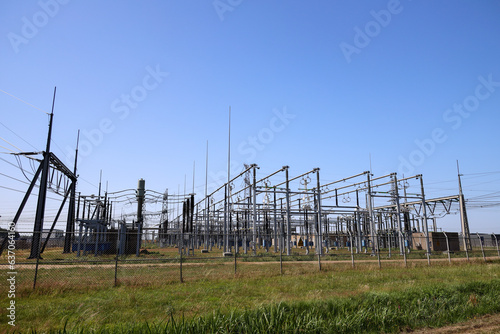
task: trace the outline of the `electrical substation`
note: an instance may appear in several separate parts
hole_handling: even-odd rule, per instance
[[[461,194],[438,198],[426,198],[422,174],[399,179],[396,173],[375,177],[367,171],[325,184],[320,183],[320,168],[315,168],[301,175],[290,177],[288,165],[266,176],[258,175],[259,166],[247,165],[244,171],[195,204],[193,194],[184,200],[182,214],[171,220],[166,219],[168,212],[164,212],[159,231],[159,240],[162,244],[188,250],[201,249],[207,252],[216,248],[227,254],[234,252],[255,253],[257,249],[264,249],[268,252],[281,252],[290,256],[293,248],[305,248],[308,254],[311,250],[320,255],[339,248],[351,248],[356,252],[369,252],[376,254],[380,248],[398,248],[402,254],[408,249],[423,249],[429,252],[437,247],[432,242],[433,237],[437,240],[444,232],[438,232],[438,219],[458,205],[460,209],[461,234],[469,232],[465,205]],[[470,237],[466,237],[463,245],[458,245],[458,233],[450,234],[454,247],[470,248]],[[169,201],[179,201],[176,197],[169,199],[167,192],[164,196],[165,207],[169,207]]]
[[[396,173],[379,176],[375,176],[366,171],[331,182],[321,183],[319,167],[296,176],[289,176],[290,167],[285,166],[268,175],[261,176],[257,164],[246,165],[244,170],[214,191],[196,202],[194,194],[182,195],[156,192],[151,196],[162,201],[162,213],[152,214],[145,226],[147,194],[146,181],[141,178],[135,191],[137,212],[131,224],[124,219],[114,219],[111,214],[114,200],[118,201],[122,192],[128,193],[132,190],[88,196],[75,193],[75,209],[68,212],[75,217],[68,217],[64,251],[74,252],[77,257],[89,254],[98,255],[106,253],[133,254],[139,256],[143,239],[152,240],[161,247],[176,247],[185,254],[200,252],[221,252],[223,256],[236,253],[255,254],[259,250],[290,255],[294,248],[302,248],[306,251],[321,255],[346,247],[354,252],[377,254],[380,248],[398,249],[401,254],[414,250],[437,251],[444,250],[443,233],[438,227],[440,218],[458,208],[460,215],[457,222],[462,239],[457,232],[447,232],[450,251],[471,250],[471,244],[465,202],[461,193],[439,198],[426,198],[423,175],[416,175],[399,179]]]
[[[16,224],[36,183],[40,184],[29,258],[39,258],[51,238],[55,236],[55,227],[65,204],[69,198],[65,231],[59,231],[57,235],[63,240],[63,253],[73,253],[77,256],[109,254],[140,256],[144,240],[152,241],[159,247],[177,247],[181,254],[220,252],[224,257],[240,253],[255,255],[259,251],[291,255],[294,248],[305,249],[306,254],[313,253],[320,256],[339,249],[348,249],[353,253],[379,254],[379,249],[395,249],[402,255],[413,250],[424,250],[428,259],[432,251],[469,251],[473,247],[470,234],[466,206],[459,173],[457,191],[445,197],[429,198],[426,194],[423,174],[401,177],[395,173],[379,176],[365,171],[330,182],[322,182],[319,167],[297,175],[291,175],[292,168],[284,166],[267,175],[261,175],[256,164],[246,165],[238,175],[231,177],[214,191],[201,197],[193,193],[158,192],[146,189],[146,180],[140,179],[136,188],[113,192],[101,191],[100,182],[98,195],[76,193],[78,147],[75,154],[74,171],[69,170],[50,150],[53,111],[50,115],[49,130],[45,152],[16,153],[17,155],[37,161],[39,166],[12,222]],[[50,228],[43,225],[47,188],[60,192],[63,196],[61,206]],[[136,203],[137,211],[117,218],[113,216],[113,205],[124,201]],[[448,214],[459,212],[455,231],[441,231],[438,220]],[[150,213],[145,210],[146,204],[151,201],[162,202],[162,211]],[[493,235],[491,243],[498,248],[498,236]],[[4,237],[0,251],[5,248],[7,238]]]

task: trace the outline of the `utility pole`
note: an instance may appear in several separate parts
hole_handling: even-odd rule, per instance
[[[231,248],[229,245],[230,220],[230,205],[231,197],[230,199],[231,189],[230,178],[231,172],[230,168],[231,148],[231,108],[229,105],[228,124],[228,152],[227,173],[227,177],[226,196],[225,207],[224,222],[225,220],[224,229],[225,227],[224,234],[224,246],[225,252],[231,252]]]
[[[257,247],[257,224],[256,193],[256,171],[257,165],[253,164],[253,172],[252,193],[252,235],[253,251],[253,255],[256,255]]]
[[[168,219],[169,221],[168,214],[169,214],[168,209],[168,187],[163,195],[162,212],[160,220],[161,226],[160,224],[161,230],[161,232],[159,236],[160,238],[160,244],[163,245],[166,243],[167,234],[168,228]]]
[[[72,251],[71,246],[74,239],[75,210],[76,194],[76,180],[71,183],[70,190],[70,199],[68,211],[65,237],[64,248],[63,253],[69,253]],[[79,137],[80,131],[78,130],[76,150],[75,151],[74,174],[76,178],[77,172],[77,161],[78,153]]]
[[[371,186],[371,173],[367,173],[367,195],[366,197],[367,201],[368,215],[368,220],[370,232],[370,238],[372,241],[372,253],[373,255],[377,255],[379,253],[378,240],[376,233],[375,226],[375,224],[373,216],[372,193]]]
[[[461,176],[459,169],[459,163],[457,159],[457,168],[459,188],[459,197],[460,213],[462,233],[463,234],[464,248],[469,251],[472,249],[470,241],[470,233],[468,221],[467,216],[464,196],[462,191],[461,178],[462,174]]]
[[[287,221],[286,230],[286,239],[287,255],[291,255],[291,225],[290,204],[290,198],[289,177],[289,166],[283,166],[284,171],[285,169],[286,185],[286,223]]]
[[[392,175],[393,179],[393,183],[394,193],[393,191],[394,200],[396,208],[396,218],[398,234],[399,246],[400,251],[400,255],[404,255],[405,249],[404,240],[402,236],[403,228],[402,230],[401,215],[400,200],[398,186],[397,175],[398,174],[394,173]]]
[[[209,207],[210,203],[209,202],[209,198],[207,197],[208,179],[208,141],[207,139],[206,148],[206,153],[205,184],[205,249],[207,253],[209,249]]]
[[[49,116],[49,127],[45,152],[43,154],[42,168],[39,192],[32,240],[30,256],[27,258],[30,259],[39,258],[40,254],[40,245],[42,233],[45,210],[47,186],[50,162],[50,147],[52,130],[54,106],[55,104],[56,88],[55,86],[54,91],[51,113]]]
[[[142,234],[143,220],[143,207],[145,195],[145,180],[141,178],[138,182],[138,186],[136,195],[137,199],[138,206],[137,207],[137,240],[136,255],[138,258],[140,251]]]
[[[426,203],[425,196],[423,180],[423,178],[422,174],[416,175],[418,176],[416,177],[420,179],[421,190],[422,206],[422,210],[423,220],[422,222],[424,230],[426,243],[426,252],[428,263],[429,266],[430,264],[430,260],[431,250],[429,236],[427,217]]]
[[[316,244],[317,249],[317,253],[318,255],[322,255],[323,245],[322,224],[322,219],[321,198],[320,179],[319,172],[320,168],[317,168],[313,170],[316,172],[317,180],[317,202],[316,200],[317,206],[317,236],[318,236]]]

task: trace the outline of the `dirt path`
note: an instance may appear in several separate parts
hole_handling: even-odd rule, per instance
[[[116,264],[113,262],[103,263],[79,262],[81,263],[67,263],[63,264],[51,263],[43,263],[39,264],[39,268],[50,269],[77,268],[113,268]],[[118,267],[121,268],[157,266],[176,267],[180,266],[178,262],[169,262],[165,263],[160,260],[156,263],[154,259],[150,262],[146,261],[138,261],[134,263],[118,261]],[[206,264],[209,265],[213,264],[234,265],[233,261],[215,262],[191,262],[183,263],[183,266],[198,266]],[[257,265],[274,264],[279,263],[279,259],[274,261],[238,261],[238,265]],[[351,260],[321,260],[321,264],[348,264],[352,263]],[[283,261],[283,265],[296,264],[316,264],[319,262],[315,260],[313,261]],[[29,269],[34,268],[35,263],[23,263],[15,265],[16,269]],[[404,264],[403,259],[381,259],[382,268],[384,263],[399,263]],[[355,264],[363,263],[378,264],[377,259],[365,259],[361,260],[356,260]],[[431,260],[431,265],[435,262],[448,262],[448,259],[444,258],[435,258]],[[427,262],[427,259],[408,259],[408,264],[415,262],[419,263],[423,262]],[[467,258],[453,258],[450,262],[466,262]],[[487,262],[498,259],[497,255],[492,257],[486,257]],[[483,258],[474,258],[470,261],[483,261]],[[0,269],[4,266],[7,267],[7,264],[1,262]]]
[[[464,334],[468,333],[479,334],[485,334],[500,333],[500,314],[496,314],[494,315],[488,315],[469,320],[469,321],[457,324],[439,328],[431,329],[424,329],[418,330],[411,332],[405,332],[403,333],[422,334]]]

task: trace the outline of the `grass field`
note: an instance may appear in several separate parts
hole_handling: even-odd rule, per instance
[[[10,332],[51,331],[86,332],[133,333],[152,332],[228,332],[232,333],[249,332],[391,332],[428,326],[441,326],[484,314],[500,312],[500,261],[492,260],[485,262],[479,259],[470,262],[456,261],[449,264],[445,259],[428,266],[426,261],[410,261],[407,269],[399,262],[384,262],[381,270],[376,261],[357,263],[354,270],[349,262],[323,262],[321,272],[314,261],[283,262],[283,275],[280,275],[279,262],[239,262],[236,276],[231,261],[213,261],[206,263],[186,263],[183,267],[184,283],[180,283],[178,265],[171,264],[120,265],[118,286],[114,288],[114,268],[112,263],[78,266],[65,266],[41,267],[36,290],[32,290],[32,268],[19,269],[16,296],[16,327],[7,326],[7,294],[0,296],[2,322],[0,330]]]

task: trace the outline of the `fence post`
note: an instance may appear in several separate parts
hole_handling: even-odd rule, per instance
[[[118,260],[118,253],[117,253],[115,258],[115,262],[114,279],[114,285],[116,288],[117,284],[117,276]]]
[[[427,230],[426,237],[426,244],[427,242],[426,248],[427,260],[428,266],[431,266],[431,262],[430,258],[431,252],[431,241],[429,239],[429,234]],[[426,220],[425,221],[426,223]]]
[[[36,286],[38,270],[40,257],[40,248],[38,248],[36,261],[35,272],[33,284],[33,290],[35,290]],[[41,233],[39,232],[34,232],[33,235],[32,240],[32,244],[33,242],[33,241],[35,233]]]
[[[447,250],[449,263],[451,264],[451,259],[450,255],[449,242],[446,232],[443,231],[443,233],[446,239]]]
[[[388,257],[391,258],[392,254],[391,249],[392,245],[391,240],[391,232],[389,232],[388,234],[387,232],[388,248]]]
[[[121,242],[120,238],[124,237],[123,236],[120,232],[119,234],[117,229],[118,236],[117,237],[116,253],[115,262],[114,282],[114,284],[115,288],[117,285],[117,276],[118,260],[120,248]]]
[[[470,261],[469,256],[468,250],[466,246],[464,247],[465,249],[467,261],[468,262]],[[464,243],[462,244],[466,245],[468,244],[464,241]],[[463,238],[466,238],[464,237],[466,236],[462,235]]]
[[[407,268],[407,263],[406,246],[406,241],[405,236],[403,232],[399,231],[399,232],[401,236],[400,240],[404,243],[403,244],[402,246],[404,259],[405,268]]]
[[[499,246],[498,239],[494,233],[492,234],[494,239],[495,239],[497,251],[498,256],[500,257],[500,251]]]
[[[353,269],[355,266],[354,259],[353,244],[353,240],[351,232],[348,229],[348,231],[350,238],[350,249],[351,253],[352,267]]]
[[[280,246],[280,275],[283,275],[283,267],[282,258],[283,248],[282,250]]]
[[[375,252],[377,253],[378,262],[379,270],[381,267],[380,250],[378,242],[378,238],[375,238],[373,242],[374,242],[376,246],[375,248]]]
[[[180,283],[183,283],[183,279],[182,266],[183,244],[183,239],[182,242],[182,246],[180,246]]]
[[[484,249],[482,240],[480,236],[479,237],[479,233],[476,233],[477,237],[478,236],[481,248],[483,258],[486,263],[486,259]]]
[[[237,244],[237,240],[234,242],[236,242],[234,250],[234,275],[236,275],[237,271],[237,246],[238,248]]]

